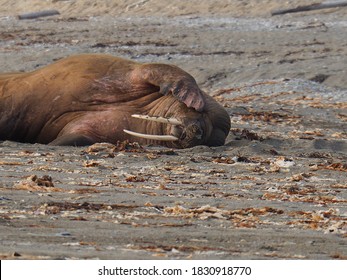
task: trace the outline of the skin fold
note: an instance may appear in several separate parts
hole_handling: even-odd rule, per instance
[[[199,89],[193,77],[176,66],[164,64],[142,64],[109,55],[97,54],[83,54],[69,57],[32,72],[24,73],[10,73],[0,74],[0,140],[57,145],[88,145],[98,142],[114,143],[125,140],[134,141],[144,145],[152,144],[178,148],[184,148],[200,145],[216,146],[223,145],[230,129],[230,119],[225,109],[211,97]],[[148,134],[177,136],[178,141],[162,141],[139,138],[126,134],[123,129]],[[181,126],[132,118],[132,114],[167,117],[173,117],[182,122]]]

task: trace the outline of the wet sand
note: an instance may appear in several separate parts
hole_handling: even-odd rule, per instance
[[[165,10],[155,1],[144,1],[142,6],[132,6],[119,15],[119,7],[108,7],[110,12],[106,15],[104,8],[83,10],[77,1],[53,1],[49,8],[59,8],[62,15],[34,20],[20,21],[14,16],[28,10],[27,6],[10,6],[9,1],[0,1],[6,8],[0,13],[0,72],[32,70],[74,53],[106,53],[142,61],[174,63],[192,74],[202,88],[225,106],[231,116],[232,128],[225,146],[216,148],[200,147],[184,150],[173,150],[157,147],[140,147],[135,144],[102,144],[90,147],[57,147],[9,142],[0,142],[0,258],[76,259],[345,259],[347,255],[347,187],[346,183],[347,161],[347,97],[346,66],[347,40],[343,35],[347,24],[346,9],[335,9],[273,17],[269,17],[269,8],[279,8],[274,1],[267,1],[267,10],[259,8],[262,1],[239,1],[231,12],[228,5],[212,11],[202,4],[198,13],[188,8]]]

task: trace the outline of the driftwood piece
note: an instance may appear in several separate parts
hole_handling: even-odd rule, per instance
[[[60,14],[59,11],[55,10],[45,10],[43,11],[35,12],[23,14],[18,16],[18,19],[22,20],[25,19],[35,19],[41,17],[45,17],[49,16],[58,15]]]
[[[299,6],[295,8],[285,9],[276,10],[272,11],[271,15],[273,16],[276,15],[280,15],[288,13],[292,13],[299,12],[316,10],[323,9],[331,8],[342,7],[347,6],[347,1],[339,1],[335,2],[330,2],[316,3],[309,5]]]

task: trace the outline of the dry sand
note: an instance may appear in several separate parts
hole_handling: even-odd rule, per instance
[[[87,148],[55,147],[7,142],[0,143],[0,258],[24,258],[177,259],[343,259],[347,257],[347,187],[346,183],[347,161],[347,82],[346,78],[347,36],[347,9],[334,9],[271,17],[270,10],[312,2],[308,1],[202,1],[106,1],[0,1],[0,72],[26,71],[40,67],[67,55],[77,53],[108,53],[137,60],[173,63],[190,72],[202,87],[226,107],[231,117],[232,129],[226,145],[218,148],[199,147],[174,151],[157,147],[139,147],[135,145],[110,146],[105,144]],[[18,13],[57,8],[61,15],[33,20],[17,20]]]
[[[12,0],[0,0],[1,12],[0,16],[15,15],[32,11],[37,11],[49,9],[57,9],[65,16],[69,17],[92,16],[103,16],[107,15],[116,16],[167,16],[172,17],[177,16],[188,15],[211,16],[215,15],[220,16],[222,15],[236,17],[270,16],[271,10],[294,7],[299,5],[312,4],[312,1],[308,0],[277,1],[271,0],[254,0],[250,1],[238,0],[227,0],[223,1],[217,0],[192,0],[188,2],[180,0],[176,1],[168,0],[104,0],[100,1],[90,0],[51,0],[53,1],[31,0],[14,1]]]

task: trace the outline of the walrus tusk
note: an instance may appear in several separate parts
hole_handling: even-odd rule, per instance
[[[177,141],[180,139],[176,137],[171,135],[158,135],[144,134],[131,131],[124,129],[123,130],[124,132],[131,135],[142,138],[154,140],[165,141]]]
[[[166,123],[176,125],[182,125],[183,123],[177,119],[175,118],[170,118],[158,117],[154,117],[146,115],[133,114],[132,117],[146,120],[151,121],[163,123]]]

